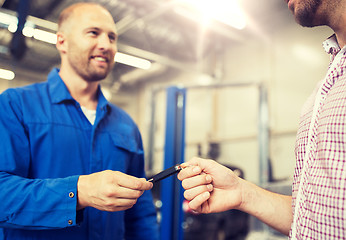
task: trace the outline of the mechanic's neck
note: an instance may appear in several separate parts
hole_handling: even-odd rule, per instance
[[[88,109],[92,110],[96,110],[98,102],[97,92],[98,92],[99,81],[90,82],[85,80],[78,76],[65,76],[64,72],[59,72],[60,75],[68,89],[72,97],[82,106]]]
[[[98,82],[91,82],[93,83],[88,83],[86,86],[82,87],[81,86],[75,87],[72,86],[68,88],[72,97],[82,106],[88,109],[92,110],[96,110],[98,102],[97,93],[98,86]]]

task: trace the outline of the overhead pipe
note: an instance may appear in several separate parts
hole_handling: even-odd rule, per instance
[[[18,23],[17,29],[15,33],[13,35],[10,45],[10,51],[13,57],[18,60],[22,59],[25,54],[27,47],[25,40],[25,36],[24,36],[22,31],[23,31],[25,25],[29,10],[30,2],[29,0],[20,0],[17,11]]]

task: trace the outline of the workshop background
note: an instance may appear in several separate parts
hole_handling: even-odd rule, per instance
[[[140,127],[146,152],[146,167],[148,175],[155,174],[164,168],[165,139],[169,126],[166,121],[168,87],[176,87],[185,91],[184,108],[184,159],[188,160],[195,155],[214,159],[234,169],[245,179],[279,192],[290,194],[290,186],[295,162],[294,145],[301,107],[318,82],[323,78],[329,63],[329,57],[322,48],[322,42],[333,33],[330,29],[323,27],[308,29],[297,25],[285,2],[276,0],[257,1],[245,0],[95,0],[106,7],[112,14],[116,22],[119,35],[116,63],[112,72],[102,83],[103,91],[108,99],[128,112]],[[64,7],[79,1],[71,0],[0,0],[0,92],[8,88],[44,81],[48,72],[54,67],[59,67],[59,55],[54,45],[58,14]],[[241,213],[231,212],[225,215],[196,216],[184,208],[186,213],[182,225],[186,239],[286,239],[278,233],[258,224],[255,220]],[[24,36],[15,31],[22,23]],[[228,233],[225,229],[238,229],[240,233]],[[156,201],[160,202],[160,195],[156,193]],[[161,205],[157,202],[158,212]],[[207,223],[215,226],[206,227]]]

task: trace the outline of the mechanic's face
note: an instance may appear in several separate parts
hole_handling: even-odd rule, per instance
[[[110,14],[103,9],[97,8],[90,9],[90,7],[86,7],[76,10],[72,18],[72,23],[71,30],[67,35],[66,40],[68,44],[67,47],[67,55],[68,63],[77,74],[87,81],[98,81],[104,79],[111,70],[114,64],[114,57],[117,50],[116,44],[117,38],[115,25],[113,19]]]

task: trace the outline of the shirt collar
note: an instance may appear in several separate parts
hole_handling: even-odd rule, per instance
[[[66,100],[74,100],[70,94],[66,86],[61,78],[59,74],[59,70],[58,68],[54,68],[48,75],[48,78],[49,92],[53,103],[58,103],[62,102]]]
[[[326,40],[323,43],[324,50],[329,54],[336,55],[341,49],[337,41],[336,35],[334,34],[331,36]]]
[[[98,91],[98,108],[103,109],[105,109],[109,104],[108,100],[104,97],[103,93],[102,93],[100,85],[99,84]]]
[[[61,102],[70,100],[75,101],[74,99],[69,92],[65,84],[61,78],[59,74],[59,68],[55,68],[48,74],[48,78],[49,92],[53,103],[61,103]],[[109,104],[102,92],[100,87],[99,85],[97,94],[98,96],[98,108],[104,109],[102,108],[106,107]]]

